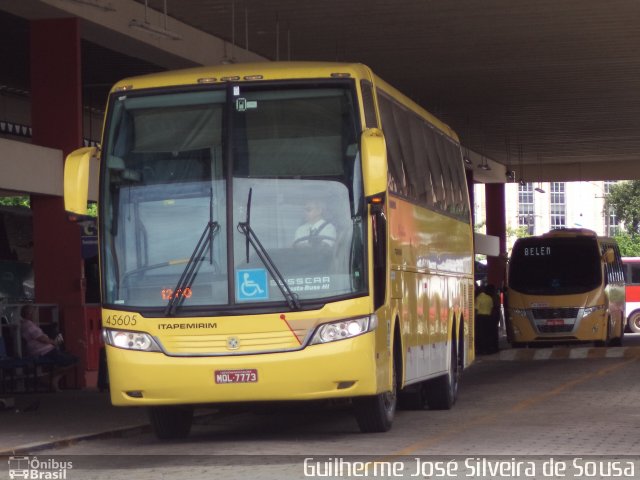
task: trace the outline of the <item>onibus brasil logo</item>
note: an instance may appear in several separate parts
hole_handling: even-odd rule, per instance
[[[11,456],[8,458],[9,474],[9,478],[13,480],[17,478],[45,480],[62,480],[67,479],[67,471],[73,468],[72,461],[60,461],[50,458],[44,460],[40,460],[36,457],[22,456]]]

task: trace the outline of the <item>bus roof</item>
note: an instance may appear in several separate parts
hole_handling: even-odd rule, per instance
[[[579,228],[563,228],[552,230],[541,235],[541,237],[545,238],[554,237],[562,237],[585,236],[596,237],[597,235],[595,231],[589,229]]]
[[[436,127],[444,133],[459,142],[459,138],[452,129],[399,91],[374,74],[369,67],[363,64],[355,63],[323,62],[260,62],[254,63],[225,64],[210,66],[168,71],[126,78],[117,82],[113,87],[111,92],[204,84],[223,84],[229,81],[240,82],[246,81],[312,79],[352,78],[369,81],[389,94],[407,108],[426,118]]]
[[[111,92],[123,90],[167,87],[208,83],[215,84],[223,84],[229,81],[282,80],[349,77],[373,81],[373,75],[369,67],[362,64],[354,63],[308,62],[260,62],[254,63],[225,64],[168,71],[126,78],[116,83]]]

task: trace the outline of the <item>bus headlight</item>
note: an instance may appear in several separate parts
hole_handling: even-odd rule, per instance
[[[119,348],[131,350],[157,352],[162,351],[152,336],[146,333],[139,332],[112,330],[104,330],[103,336],[106,344]]]
[[[309,344],[318,344],[336,341],[354,337],[370,331],[376,328],[378,324],[377,316],[375,314],[365,317],[348,319],[321,325],[316,331]]]
[[[590,315],[595,312],[601,310],[605,310],[605,306],[603,305],[596,305],[598,306],[585,307],[583,310],[583,317]]]

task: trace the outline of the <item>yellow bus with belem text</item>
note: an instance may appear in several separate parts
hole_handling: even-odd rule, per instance
[[[626,322],[623,266],[618,246],[614,239],[597,236],[595,232],[585,229],[558,229],[536,237],[521,238],[515,242],[509,261],[508,271],[507,308],[507,332],[509,340],[514,346],[536,344],[593,342],[597,345],[621,345]]]

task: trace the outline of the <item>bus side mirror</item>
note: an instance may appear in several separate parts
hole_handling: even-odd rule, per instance
[[[615,258],[615,254],[613,248],[609,248],[603,253],[601,258],[604,263],[608,263],[609,264],[614,262]]]
[[[386,145],[383,133],[380,129],[374,128],[370,128],[363,132],[361,138],[361,151],[362,167],[365,184],[364,185],[364,192],[366,198],[385,192],[387,187],[387,171]]]
[[[76,150],[67,156],[64,167],[64,196],[65,210],[80,215],[86,215],[89,190],[89,178],[91,159],[97,155],[97,147],[86,147]]]

